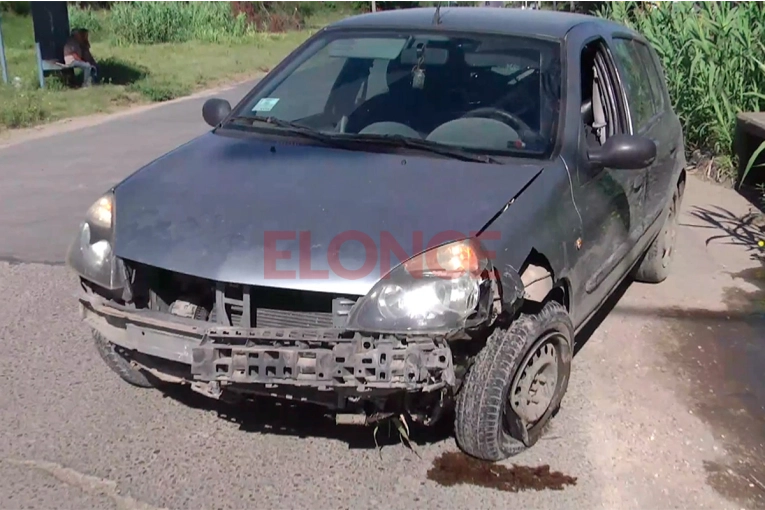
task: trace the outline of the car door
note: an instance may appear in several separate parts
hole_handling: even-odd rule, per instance
[[[649,76],[653,98],[659,113],[654,130],[656,136],[658,165],[656,172],[650,172],[647,184],[648,207],[647,214],[649,219],[658,217],[663,211],[671,198],[677,184],[680,174],[686,163],[683,133],[681,121],[672,108],[661,63],[656,51],[647,44],[639,44],[638,48]]]
[[[644,214],[645,222],[644,228],[648,229],[658,218],[664,209],[672,189],[670,181],[672,177],[680,138],[674,135],[674,124],[668,117],[668,111],[655,60],[647,43],[628,35],[618,34],[612,38],[614,57],[626,97],[633,134],[644,136],[653,140],[657,148],[656,160],[647,170],[646,181],[646,201]]]
[[[580,209],[582,224],[582,242],[574,265],[576,280],[573,284],[577,299],[576,320],[584,320],[607,298],[629,269],[631,253],[637,239],[643,234],[646,196],[646,169],[634,170],[615,168],[600,168],[590,164],[588,155],[590,150],[597,149],[612,135],[630,132],[629,120],[619,78],[606,37],[594,36],[583,40],[578,46],[578,55],[573,55],[569,62],[577,64],[576,75],[569,77],[569,84],[574,80],[582,84],[575,90],[581,97],[568,96],[571,101],[581,103],[581,110],[578,120],[578,150],[575,158],[577,181],[575,197]],[[572,118],[577,114],[571,110]]]

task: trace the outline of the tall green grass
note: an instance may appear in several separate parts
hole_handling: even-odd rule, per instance
[[[68,8],[69,23],[71,28],[86,28],[90,33],[91,40],[97,40],[109,34],[110,26],[109,22],[108,11],[99,11],[86,8],[80,8],[74,5],[70,4]]]
[[[765,5],[759,2],[658,2],[651,8],[641,7],[642,2],[609,2],[598,14],[625,24],[643,34],[654,46],[662,59],[673,104],[683,123],[687,144],[691,150],[699,150],[715,158],[720,174],[716,177],[720,180],[733,179],[735,164],[733,139],[737,113],[744,111],[762,111],[765,106]]]
[[[109,21],[114,43],[118,45],[167,43],[179,43],[193,40],[203,42],[223,42],[242,37],[247,34],[249,28],[243,16],[233,16],[229,2],[191,2],[170,1],[166,2],[116,2],[112,4]]]

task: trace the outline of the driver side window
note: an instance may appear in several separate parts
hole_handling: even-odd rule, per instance
[[[610,59],[605,43],[601,38],[584,45],[581,55],[581,107],[582,131],[588,148],[595,148],[603,145],[607,139],[615,134],[623,132],[623,122],[619,99],[615,92],[617,88],[612,67],[609,65]]]

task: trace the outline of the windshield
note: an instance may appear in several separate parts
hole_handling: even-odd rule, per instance
[[[528,157],[548,157],[553,150],[558,121],[561,76],[559,43],[538,38],[485,35],[458,35],[396,32],[368,33],[328,32],[314,40],[291,59],[288,66],[268,79],[236,112],[239,117],[271,117],[325,133],[351,137],[361,135],[394,136],[423,140],[478,152],[497,153],[505,152]]]

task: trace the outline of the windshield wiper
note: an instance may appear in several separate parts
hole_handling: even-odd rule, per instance
[[[459,160],[492,164],[503,164],[498,160],[488,155],[474,153],[468,150],[431,141],[397,135],[359,134],[353,134],[349,135],[335,135],[332,137],[336,140],[341,139],[356,142],[360,142],[376,144],[382,144],[397,147],[404,147],[436,154]]]
[[[233,117],[227,122],[247,121],[252,128],[255,123],[260,123],[269,124],[287,131],[289,134],[293,134],[334,146],[338,146],[337,142],[332,135],[326,134],[294,122],[283,120],[273,117],[262,117],[241,115]]]
[[[329,133],[321,132],[293,122],[271,117],[244,116],[232,117],[228,122],[247,121],[251,127],[255,123],[269,124],[282,129],[291,134],[297,135],[335,147],[348,148],[348,143],[366,143],[408,148],[437,154],[459,160],[495,164],[501,164],[500,161],[488,155],[477,154],[467,150],[421,139],[411,138],[398,135],[360,134]]]

